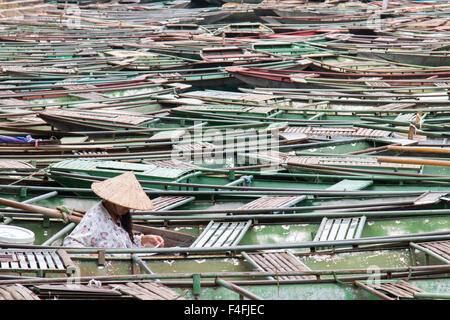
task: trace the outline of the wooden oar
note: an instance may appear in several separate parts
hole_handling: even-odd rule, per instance
[[[64,213],[60,212],[59,210],[53,209],[48,208],[35,205],[26,204],[8,199],[0,198],[0,204],[10,207],[13,207],[19,209],[25,210],[31,212],[39,213],[49,217],[54,218],[65,219]],[[67,219],[71,222],[79,223],[81,220],[81,218],[76,216],[67,215]]]

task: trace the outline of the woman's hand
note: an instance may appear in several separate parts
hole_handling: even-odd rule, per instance
[[[141,245],[144,246],[147,244],[153,245],[154,247],[158,246],[159,247],[164,247],[164,240],[162,237],[155,235],[143,235],[141,238]]]

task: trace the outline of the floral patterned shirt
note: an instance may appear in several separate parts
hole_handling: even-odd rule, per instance
[[[112,218],[104,206],[102,200],[86,212],[84,216],[80,222],[68,236],[64,240],[63,245],[69,247],[89,247],[112,248],[132,248],[141,247],[140,236],[134,236],[135,244],[133,244],[128,233],[119,225],[115,224]]]

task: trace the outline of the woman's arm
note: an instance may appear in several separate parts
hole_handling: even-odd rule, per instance
[[[139,232],[134,231],[133,234],[134,239],[134,243],[136,247],[145,247],[146,245],[150,245],[156,247],[164,247],[164,240],[161,236],[155,235],[145,235]]]
[[[164,240],[162,237],[155,235],[142,235],[140,241],[141,246],[151,245],[155,247],[164,247]]]

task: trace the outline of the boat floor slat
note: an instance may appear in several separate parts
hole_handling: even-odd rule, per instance
[[[356,283],[365,289],[372,290],[379,293],[379,295],[385,299],[395,299],[406,298],[410,299],[414,298],[414,293],[419,292],[425,292],[421,289],[416,287],[404,280],[395,280],[389,281],[373,284],[374,283],[368,283],[356,281]]]
[[[262,252],[260,253],[252,253],[248,255],[253,261],[256,264],[262,269],[267,272],[294,272],[309,271],[311,270],[307,267],[296,258],[291,256],[288,252]],[[315,279],[315,276],[279,276],[279,279]]]

